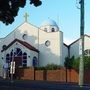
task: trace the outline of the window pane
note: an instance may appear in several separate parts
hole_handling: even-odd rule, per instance
[[[23,60],[23,63],[27,63],[27,60]]]
[[[27,56],[23,56],[23,59],[27,59]]]
[[[23,64],[23,67],[26,67],[27,65],[28,64]]]
[[[34,67],[37,66],[38,61],[37,63],[37,57],[33,57],[33,65]]]
[[[23,59],[27,59],[27,53],[25,51],[23,54]]]

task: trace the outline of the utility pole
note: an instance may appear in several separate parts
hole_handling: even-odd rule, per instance
[[[80,2],[80,58],[79,71],[79,85],[82,86],[83,86],[84,82],[84,0],[80,0],[79,4]]]

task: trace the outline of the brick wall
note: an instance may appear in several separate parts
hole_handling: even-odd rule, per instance
[[[47,73],[47,81],[60,81],[60,70],[48,70]]]
[[[27,69],[20,68],[18,73],[18,77],[21,79],[26,80],[34,80],[34,68],[25,68]]]
[[[73,82],[78,83],[79,79],[78,71],[77,73],[75,70],[71,69],[72,70],[67,70],[67,82]]]
[[[66,76],[66,69],[65,68],[61,68],[60,71],[60,82],[66,82],[67,77]]]
[[[47,73],[47,80],[50,81],[55,81],[66,82],[66,73],[65,69],[61,68],[63,69],[57,70],[48,70]]]
[[[35,73],[35,80],[45,80],[45,71],[43,70],[36,70]]]
[[[86,84],[90,84],[90,69],[86,69],[88,70],[85,70],[84,77],[84,83]]]
[[[18,75],[19,79],[30,80],[42,80],[53,81],[66,82],[78,82],[78,73],[74,70],[67,70],[67,74],[66,72],[66,69],[64,68],[62,68],[58,70],[46,70],[48,71],[42,70],[35,70],[34,72],[34,68],[25,68],[27,69],[20,68],[18,71],[17,77]]]
[[[41,80],[54,81],[65,82],[69,82],[78,83],[79,79],[79,75],[78,72],[77,72],[74,70],[73,69],[65,71],[67,70],[64,68],[62,68],[58,70],[46,70],[48,71],[42,70],[35,70],[34,72],[34,68],[29,68],[25,69],[21,68],[17,71],[19,72],[16,74],[19,79],[28,80]],[[85,70],[84,77],[84,84],[90,84],[90,70]]]

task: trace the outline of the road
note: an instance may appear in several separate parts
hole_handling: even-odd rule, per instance
[[[0,90],[90,90],[90,86],[89,85],[87,86],[79,87],[78,85],[72,84],[67,83],[69,84],[67,84],[58,82],[54,82],[40,81],[33,81],[19,80],[15,80],[12,82],[9,80],[0,80]]]

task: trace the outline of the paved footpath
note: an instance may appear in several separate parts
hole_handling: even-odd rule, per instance
[[[9,80],[0,80],[0,90],[90,90],[90,86],[89,85],[87,86],[79,87],[78,85],[69,83],[65,84],[67,83],[53,82],[41,81],[37,81],[23,80],[14,80],[13,82]]]

